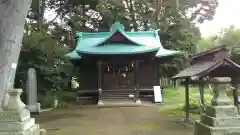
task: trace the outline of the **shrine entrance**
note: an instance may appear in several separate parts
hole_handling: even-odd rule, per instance
[[[104,73],[103,74],[103,89],[107,90],[118,89],[132,89],[135,87],[134,82],[134,65],[133,63],[127,64],[103,64]]]

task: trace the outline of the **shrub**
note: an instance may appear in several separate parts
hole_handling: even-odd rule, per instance
[[[58,101],[57,109],[58,108],[68,108],[68,104],[64,101],[62,97],[63,97],[63,93],[60,89],[59,91],[50,91],[46,92],[46,94],[45,95],[41,97],[40,101],[43,108],[53,108],[54,106],[54,100],[57,99]]]
[[[40,99],[41,105],[43,108],[52,108],[53,107],[54,99],[55,99],[54,95],[50,92],[46,92],[46,93],[43,97],[42,95],[42,99]]]
[[[57,108],[61,109],[66,108],[70,107],[69,106],[66,102],[62,101],[59,101]]]
[[[193,93],[189,95],[189,100],[190,108],[193,109],[199,109],[200,107],[200,94],[198,93]],[[213,95],[208,94],[204,94],[204,104],[209,104],[207,105],[211,104],[212,96]]]

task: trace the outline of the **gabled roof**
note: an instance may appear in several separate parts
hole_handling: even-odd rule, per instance
[[[79,55],[83,54],[108,55],[112,55],[131,54],[135,54],[151,52],[156,52],[156,57],[161,57],[168,56],[180,53],[181,52],[168,50],[162,47],[158,33],[158,31],[151,31],[131,32],[127,32],[124,30],[124,26],[118,22],[115,22],[111,27],[109,32],[97,32],[93,33],[81,32],[78,33],[78,40],[76,48],[74,51]],[[125,41],[115,41],[113,40],[116,35],[120,36]],[[69,56],[73,56],[75,55],[71,55],[67,54]],[[74,58],[76,57],[71,57]]]
[[[78,55],[76,51],[77,50],[73,50],[72,52],[66,54],[65,56],[71,59],[81,59],[81,56]]]
[[[225,45],[219,45],[217,46],[212,48],[205,51],[204,51],[192,56],[192,57],[190,58],[195,59],[204,55],[205,55],[216,52],[220,50],[223,50],[224,49],[225,51],[226,47]]]
[[[216,62],[214,61],[207,61],[209,62],[199,63],[195,64],[183,70],[179,73],[173,77],[175,79],[189,77],[193,76],[197,76],[197,75],[202,73],[202,72],[207,70],[216,64]]]
[[[234,75],[240,75],[240,66],[229,59],[223,58],[225,59],[223,59],[216,61],[208,61],[195,64],[189,67],[182,71],[178,74],[173,77],[173,79],[178,79],[191,77],[192,78],[196,78],[194,79],[201,77],[209,75],[212,72],[218,68],[221,67],[225,66],[230,67],[232,67],[227,70],[235,70],[233,71],[237,74]],[[221,74],[224,74],[229,71],[225,71],[225,73],[219,73],[219,76],[221,76]],[[224,77],[228,77],[230,76],[226,76]]]

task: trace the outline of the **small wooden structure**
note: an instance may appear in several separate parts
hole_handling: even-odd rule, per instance
[[[95,93],[98,97],[98,103],[101,104],[105,101],[123,101],[133,99],[138,102],[140,101],[140,94],[145,92],[149,93],[153,93],[153,86],[159,86],[159,76],[160,74],[158,69],[159,61],[163,57],[171,56],[180,52],[176,51],[166,50],[162,47],[159,36],[157,31],[128,32],[124,30],[124,26],[118,22],[116,22],[110,28],[109,32],[97,32],[93,33],[81,32],[78,33],[78,42],[76,48],[71,52],[67,54],[68,59],[69,57],[78,69],[80,78],[80,93],[84,94],[89,93]]]
[[[189,84],[197,84],[199,85],[200,95],[200,100],[202,105],[204,105],[204,85],[207,84],[211,84],[215,82],[210,80],[212,79],[210,78],[217,77],[230,77],[231,81],[235,88],[233,93],[234,99],[234,103],[237,107],[238,103],[237,81],[240,75],[240,66],[232,61],[230,59],[230,55],[228,51],[225,46],[220,46],[216,47],[198,54],[192,57],[191,62],[191,66],[185,69],[178,74],[173,77],[173,79],[185,79],[184,86],[185,84],[185,105],[186,119],[188,122],[189,118]]]

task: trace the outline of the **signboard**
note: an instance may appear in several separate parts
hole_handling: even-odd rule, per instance
[[[160,86],[153,86],[154,90],[154,99],[155,103],[161,103],[162,101],[162,97],[161,90]]]

